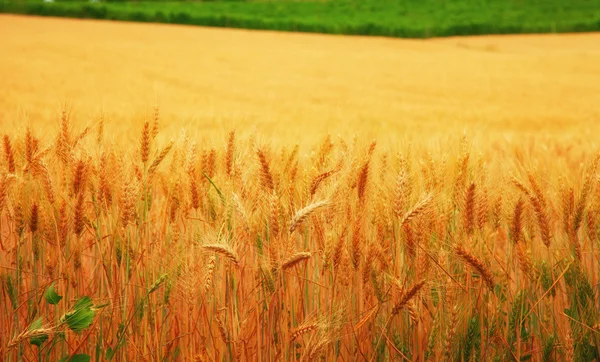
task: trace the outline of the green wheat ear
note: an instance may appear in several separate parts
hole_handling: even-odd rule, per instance
[[[385,297],[384,292],[382,289],[381,283],[379,281],[377,277],[377,273],[373,271],[371,274],[371,281],[375,295],[378,301],[381,303],[384,301]]]
[[[544,341],[542,359],[543,362],[549,362],[553,360],[552,357],[554,350],[556,342],[556,337],[557,336],[553,335],[552,336],[548,336]]]
[[[553,298],[556,294],[556,290],[553,286],[554,281],[552,277],[550,269],[547,264],[545,260],[541,264],[541,270],[540,281],[543,288],[545,292],[552,288],[551,292],[549,293]]]
[[[474,346],[478,345],[478,341],[480,338],[479,317],[475,316],[470,319],[466,336],[464,354],[464,361],[468,362],[470,359],[472,351]]]
[[[511,311],[509,316],[508,331],[508,336],[509,348],[513,348],[514,343],[516,339],[516,333],[521,333],[521,326],[523,325],[524,321],[521,320],[525,311],[525,294],[521,289],[517,294],[513,302]],[[518,332],[516,329],[518,322],[519,326]]]
[[[437,338],[439,334],[440,328],[439,318],[436,316],[434,320],[432,321],[433,325],[433,328],[429,334],[428,339],[427,348],[425,354],[425,361],[429,361],[435,353],[436,344],[437,342]]]
[[[5,286],[7,291],[9,295],[9,300],[10,298],[13,308],[13,309],[17,309],[18,305],[17,292],[14,286],[12,278],[10,275],[6,275],[3,279],[4,279]]]
[[[153,293],[155,291],[166,281],[168,274],[164,273],[165,274],[161,274],[157,279],[151,286],[148,293],[149,294]]]

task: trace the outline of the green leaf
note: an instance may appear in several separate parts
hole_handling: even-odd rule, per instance
[[[44,297],[49,304],[54,305],[58,304],[63,297],[58,295],[55,290],[54,288],[56,283],[52,283],[47,289],[45,293],[44,292]]]
[[[226,203],[225,198],[219,189],[213,181],[206,173],[202,172],[202,173],[205,177],[215,189],[219,196],[223,205],[227,204]]]
[[[87,296],[84,296],[77,301],[73,307],[73,309],[77,309],[90,308],[93,306],[93,302],[91,298]]]
[[[110,359],[111,361],[114,355],[113,349],[109,347],[106,351],[106,355],[105,358],[110,361]]]
[[[75,332],[79,332],[89,327],[93,321],[95,313],[89,309],[81,309],[74,312],[75,313],[69,314],[66,318],[66,322],[68,326],[71,330]]]
[[[49,338],[47,334],[43,333],[39,333],[41,334],[37,334],[30,338],[30,344],[35,345],[39,347]],[[38,329],[42,328],[42,317],[40,317],[32,323],[28,329],[28,331],[34,331]]]
[[[30,344],[35,345],[38,347],[42,347],[40,346],[50,337],[46,334],[43,334],[30,338]]]
[[[73,362],[88,362],[92,359],[91,358],[89,355],[85,354],[75,354],[77,355],[70,356],[66,356],[57,361],[58,362],[68,362],[66,361]]]
[[[91,356],[90,356],[86,354],[75,354],[77,355],[73,355],[70,359],[69,362],[88,362],[91,360]]]
[[[92,299],[86,296],[79,299],[75,304],[72,310],[61,317],[60,321],[67,324],[70,329],[75,332],[79,332],[89,327],[93,321],[96,312],[92,309],[93,305]]]
[[[39,318],[33,322],[31,324],[28,329],[28,331],[32,331],[36,329],[38,329],[42,327],[42,324],[43,318],[41,317]]]

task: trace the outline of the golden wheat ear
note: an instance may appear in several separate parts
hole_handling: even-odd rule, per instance
[[[462,245],[457,244],[454,248],[456,254],[464,260],[465,262],[482,276],[482,278],[491,290],[493,290],[495,286],[495,282],[493,274],[491,270],[483,261],[468,250],[461,246]]]
[[[233,264],[238,265],[239,263],[239,259],[238,255],[234,249],[230,246],[225,244],[206,244],[202,246],[204,249],[215,252],[215,253],[220,254],[224,256],[232,262]]]
[[[312,214],[318,209],[329,205],[329,200],[323,200],[321,201],[315,202],[297,211],[292,218],[290,222],[289,232],[292,233]]]

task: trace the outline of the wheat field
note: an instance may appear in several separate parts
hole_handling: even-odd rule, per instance
[[[0,16],[0,39],[2,149],[0,168],[0,360],[13,361],[319,361],[600,361],[599,263],[600,155],[595,135],[600,114],[600,51],[593,47],[600,35],[459,38],[425,41],[307,35]]]
[[[208,140],[226,135],[234,126],[246,135],[255,132],[283,145],[290,139],[314,146],[323,134],[377,138],[381,144],[395,144],[400,139],[444,136],[468,129],[473,133],[501,139],[542,134],[554,137],[580,136],[582,131],[598,131],[600,79],[600,34],[451,38],[428,41],[247,31],[150,24],[138,24],[0,15],[0,32],[11,35],[0,38],[0,48],[4,54],[0,59],[0,122],[12,128],[23,123],[56,125],[62,104],[72,105],[75,119],[83,124],[94,124],[103,110],[113,138],[137,132],[156,104],[160,105],[166,139],[184,128],[198,137]]]

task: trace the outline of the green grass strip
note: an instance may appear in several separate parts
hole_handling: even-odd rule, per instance
[[[17,14],[164,23],[267,30],[356,35],[366,35],[411,38],[422,38],[464,35],[544,33],[591,32],[600,30],[600,0],[507,0],[503,1],[489,0],[456,0],[452,1],[430,0],[394,0],[264,1],[167,2],[161,1],[137,2],[99,2],[61,1],[50,3],[29,0],[17,2],[7,1],[0,3],[0,12]]]

